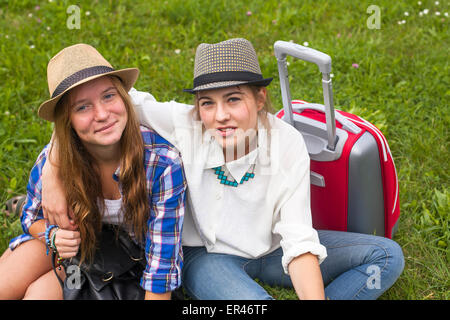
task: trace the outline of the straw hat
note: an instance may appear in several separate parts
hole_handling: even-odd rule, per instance
[[[266,86],[271,82],[273,78],[263,78],[256,53],[252,45],[248,40],[240,38],[235,38],[215,44],[209,44],[203,43],[198,46],[195,58],[193,89],[184,89],[185,92],[195,93],[196,91],[214,89],[246,84]]]
[[[54,121],[54,110],[57,103],[66,92],[81,84],[106,75],[113,75],[120,78],[126,90],[129,91],[136,81],[140,71],[136,68],[131,68],[115,70],[107,60],[92,46],[85,44],[76,44],[62,50],[49,61],[47,69],[47,75],[49,91],[51,98],[43,103],[39,106],[38,115],[42,118],[49,121]]]

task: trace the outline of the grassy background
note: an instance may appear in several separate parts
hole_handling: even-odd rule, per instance
[[[135,88],[150,91],[159,101],[175,99],[181,102],[191,102],[191,96],[182,92],[182,88],[191,87],[195,49],[200,42],[216,42],[235,37],[244,37],[252,41],[258,54],[263,74],[275,78],[271,85],[272,102],[277,110],[282,106],[273,43],[277,40],[292,40],[300,45],[307,41],[309,46],[329,54],[333,60],[333,82],[336,107],[358,114],[377,125],[387,137],[395,160],[400,182],[401,215],[399,229],[394,239],[403,247],[406,265],[403,274],[394,286],[383,295],[381,299],[450,299],[450,241],[449,218],[450,212],[449,167],[449,62],[448,1],[390,1],[355,1],[343,0],[327,1],[267,0],[241,1],[219,0],[210,1],[190,0],[156,1],[76,1],[80,11],[80,29],[69,29],[67,25],[69,1],[0,1],[0,175],[0,204],[14,195],[24,193],[29,172],[37,155],[51,135],[52,125],[37,117],[36,112],[41,102],[48,98],[46,79],[46,66],[50,58],[65,46],[80,42],[94,45],[115,67],[139,67],[142,73]],[[317,66],[290,59],[292,97],[315,102],[322,102]],[[6,249],[9,240],[22,232],[17,217],[8,217],[2,208],[0,212],[0,251]],[[381,29],[368,29],[366,22],[370,15],[366,10],[373,3],[381,9]],[[277,288],[267,288],[277,299],[295,299],[294,291]]]

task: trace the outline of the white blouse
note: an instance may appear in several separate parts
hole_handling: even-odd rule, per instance
[[[130,94],[142,124],[151,127],[180,151],[183,161],[188,186],[186,199],[187,203],[182,237],[183,245],[190,246],[205,246],[208,252],[230,254],[254,259],[272,252],[281,246],[283,250],[282,264],[287,274],[287,267],[291,260],[300,255],[309,252],[318,256],[320,264],[326,256],[326,248],[320,244],[317,232],[313,229],[310,208],[310,182],[309,157],[301,134],[283,121],[270,114],[268,116],[271,127],[269,133],[258,121],[258,147],[246,155],[234,161],[225,163],[222,148],[207,131],[202,130],[202,123],[194,118],[193,106],[172,101],[163,103],[157,102],[151,94],[131,89]],[[223,165],[227,168],[228,180],[240,181],[242,176],[254,165],[255,176],[237,187],[227,186],[220,183],[213,169]]]

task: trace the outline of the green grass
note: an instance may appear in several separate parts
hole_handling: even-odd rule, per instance
[[[191,96],[180,90],[191,86],[195,49],[200,42],[215,42],[234,37],[244,37],[252,41],[258,53],[263,75],[275,77],[270,87],[273,105],[279,110],[281,102],[276,62],[272,52],[275,40],[291,40],[300,44],[308,42],[309,46],[329,54],[333,60],[333,80],[335,104],[338,108],[358,114],[377,125],[387,137],[395,160],[400,182],[401,215],[399,229],[394,239],[403,247],[406,263],[404,272],[394,286],[383,295],[381,299],[450,299],[450,240],[449,221],[450,207],[449,172],[449,45],[448,18],[444,13],[449,11],[448,3],[423,0],[421,6],[415,1],[354,1],[340,0],[330,1],[256,0],[251,2],[222,0],[210,1],[189,0],[157,1],[76,1],[81,10],[81,29],[67,29],[66,22],[71,1],[0,1],[0,204],[14,195],[24,193],[29,172],[40,150],[50,138],[52,125],[36,116],[37,107],[49,96],[46,81],[46,66],[50,58],[63,47],[80,42],[92,44],[116,67],[140,67],[141,73],[136,89],[149,91],[159,100],[174,100],[191,103]],[[321,103],[320,77],[316,66],[289,59],[292,97]],[[0,251],[6,249],[9,240],[20,233],[20,224],[16,218],[8,216],[0,210]],[[381,8],[381,29],[369,29],[366,24],[369,14],[365,11],[373,3]],[[293,290],[267,288],[278,299],[296,299]],[[429,9],[428,14],[418,15],[425,8]],[[360,68],[352,68],[354,62]]]

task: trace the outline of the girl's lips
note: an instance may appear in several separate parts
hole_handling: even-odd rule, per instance
[[[231,127],[227,128],[218,128],[216,129],[219,135],[223,137],[227,137],[233,135],[236,129],[237,128]]]
[[[112,123],[107,125],[95,131],[95,133],[106,132],[106,131],[114,126],[116,122],[114,122]]]

